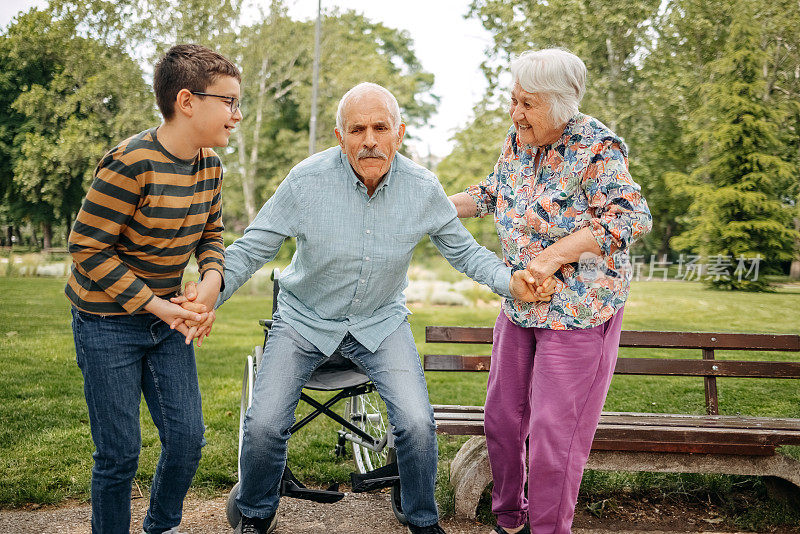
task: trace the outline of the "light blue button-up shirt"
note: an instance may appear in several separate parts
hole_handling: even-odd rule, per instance
[[[407,272],[415,245],[426,234],[454,268],[487,285],[497,294],[508,298],[511,270],[496,255],[478,244],[457,218],[457,213],[434,174],[403,156],[396,155],[389,171],[370,197],[364,184],[357,178],[346,156],[337,146],[308,158],[293,168],[241,237],[225,251],[224,286],[218,304],[224,302],[262,266],[273,259],[286,237],[296,237],[297,248],[290,265],[281,273],[278,307],[281,318],[326,355],[331,355],[349,331],[367,350],[374,351],[409,315],[403,291],[408,285]]]

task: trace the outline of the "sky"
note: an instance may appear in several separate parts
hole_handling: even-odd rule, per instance
[[[474,104],[480,100],[486,88],[486,81],[479,67],[492,36],[474,19],[464,20],[470,0],[407,0],[388,2],[372,0],[322,0],[323,9],[337,7],[341,10],[352,9],[377,22],[381,22],[387,26],[408,31],[413,41],[415,52],[425,70],[435,75],[434,93],[440,97],[440,105],[426,126],[409,132],[420,140],[407,141],[420,156],[446,156],[452,150],[452,135],[469,122]],[[0,27],[5,27],[18,12],[27,11],[30,7],[47,5],[44,0],[1,0],[0,5]],[[291,17],[301,20],[315,18],[318,0],[287,0]],[[268,0],[245,0],[245,4],[261,3],[268,6]]]

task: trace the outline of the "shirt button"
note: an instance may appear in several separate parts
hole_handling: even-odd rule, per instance
[[[371,232],[371,230],[367,229],[366,232],[366,234],[370,234]]]
[[[370,256],[369,258],[368,256],[364,258],[364,261],[370,261]]]
[[[363,284],[364,282],[365,284],[365,279],[360,279],[359,282]]]
[[[360,299],[354,299],[355,304],[356,303],[359,303],[360,301]]]

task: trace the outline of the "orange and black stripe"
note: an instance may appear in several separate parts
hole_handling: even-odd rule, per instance
[[[154,128],[125,140],[106,154],[95,171],[94,179],[69,236],[69,250],[73,259],[72,272],[65,289],[66,295],[77,308],[90,313],[114,315],[137,313],[156,295],[163,298],[179,291],[184,270],[193,252],[196,256],[201,277],[209,270],[223,271],[224,249],[222,236],[221,203],[222,166],[218,156],[210,148],[203,148],[194,160],[186,161],[171,155],[158,141]]]

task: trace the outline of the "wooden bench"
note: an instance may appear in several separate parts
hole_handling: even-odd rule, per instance
[[[800,351],[800,335],[676,332],[622,331],[620,347],[686,349],[700,349],[703,358],[641,358],[619,357],[614,374],[703,377],[705,389],[705,415],[617,412],[603,412],[593,443],[587,469],[636,471],[714,473],[777,477],[800,487],[800,462],[776,452],[776,447],[784,445],[800,445],[800,419],[725,415],[719,415],[717,377],[800,379],[800,362],[716,360],[715,351]],[[451,465],[451,482],[455,485],[456,515],[474,518],[481,494],[491,481],[483,427],[484,406],[434,405],[437,433],[474,436],[459,450]],[[424,371],[476,372],[489,371],[491,356],[427,354],[424,360]],[[492,328],[427,326],[426,343],[492,344]]]

